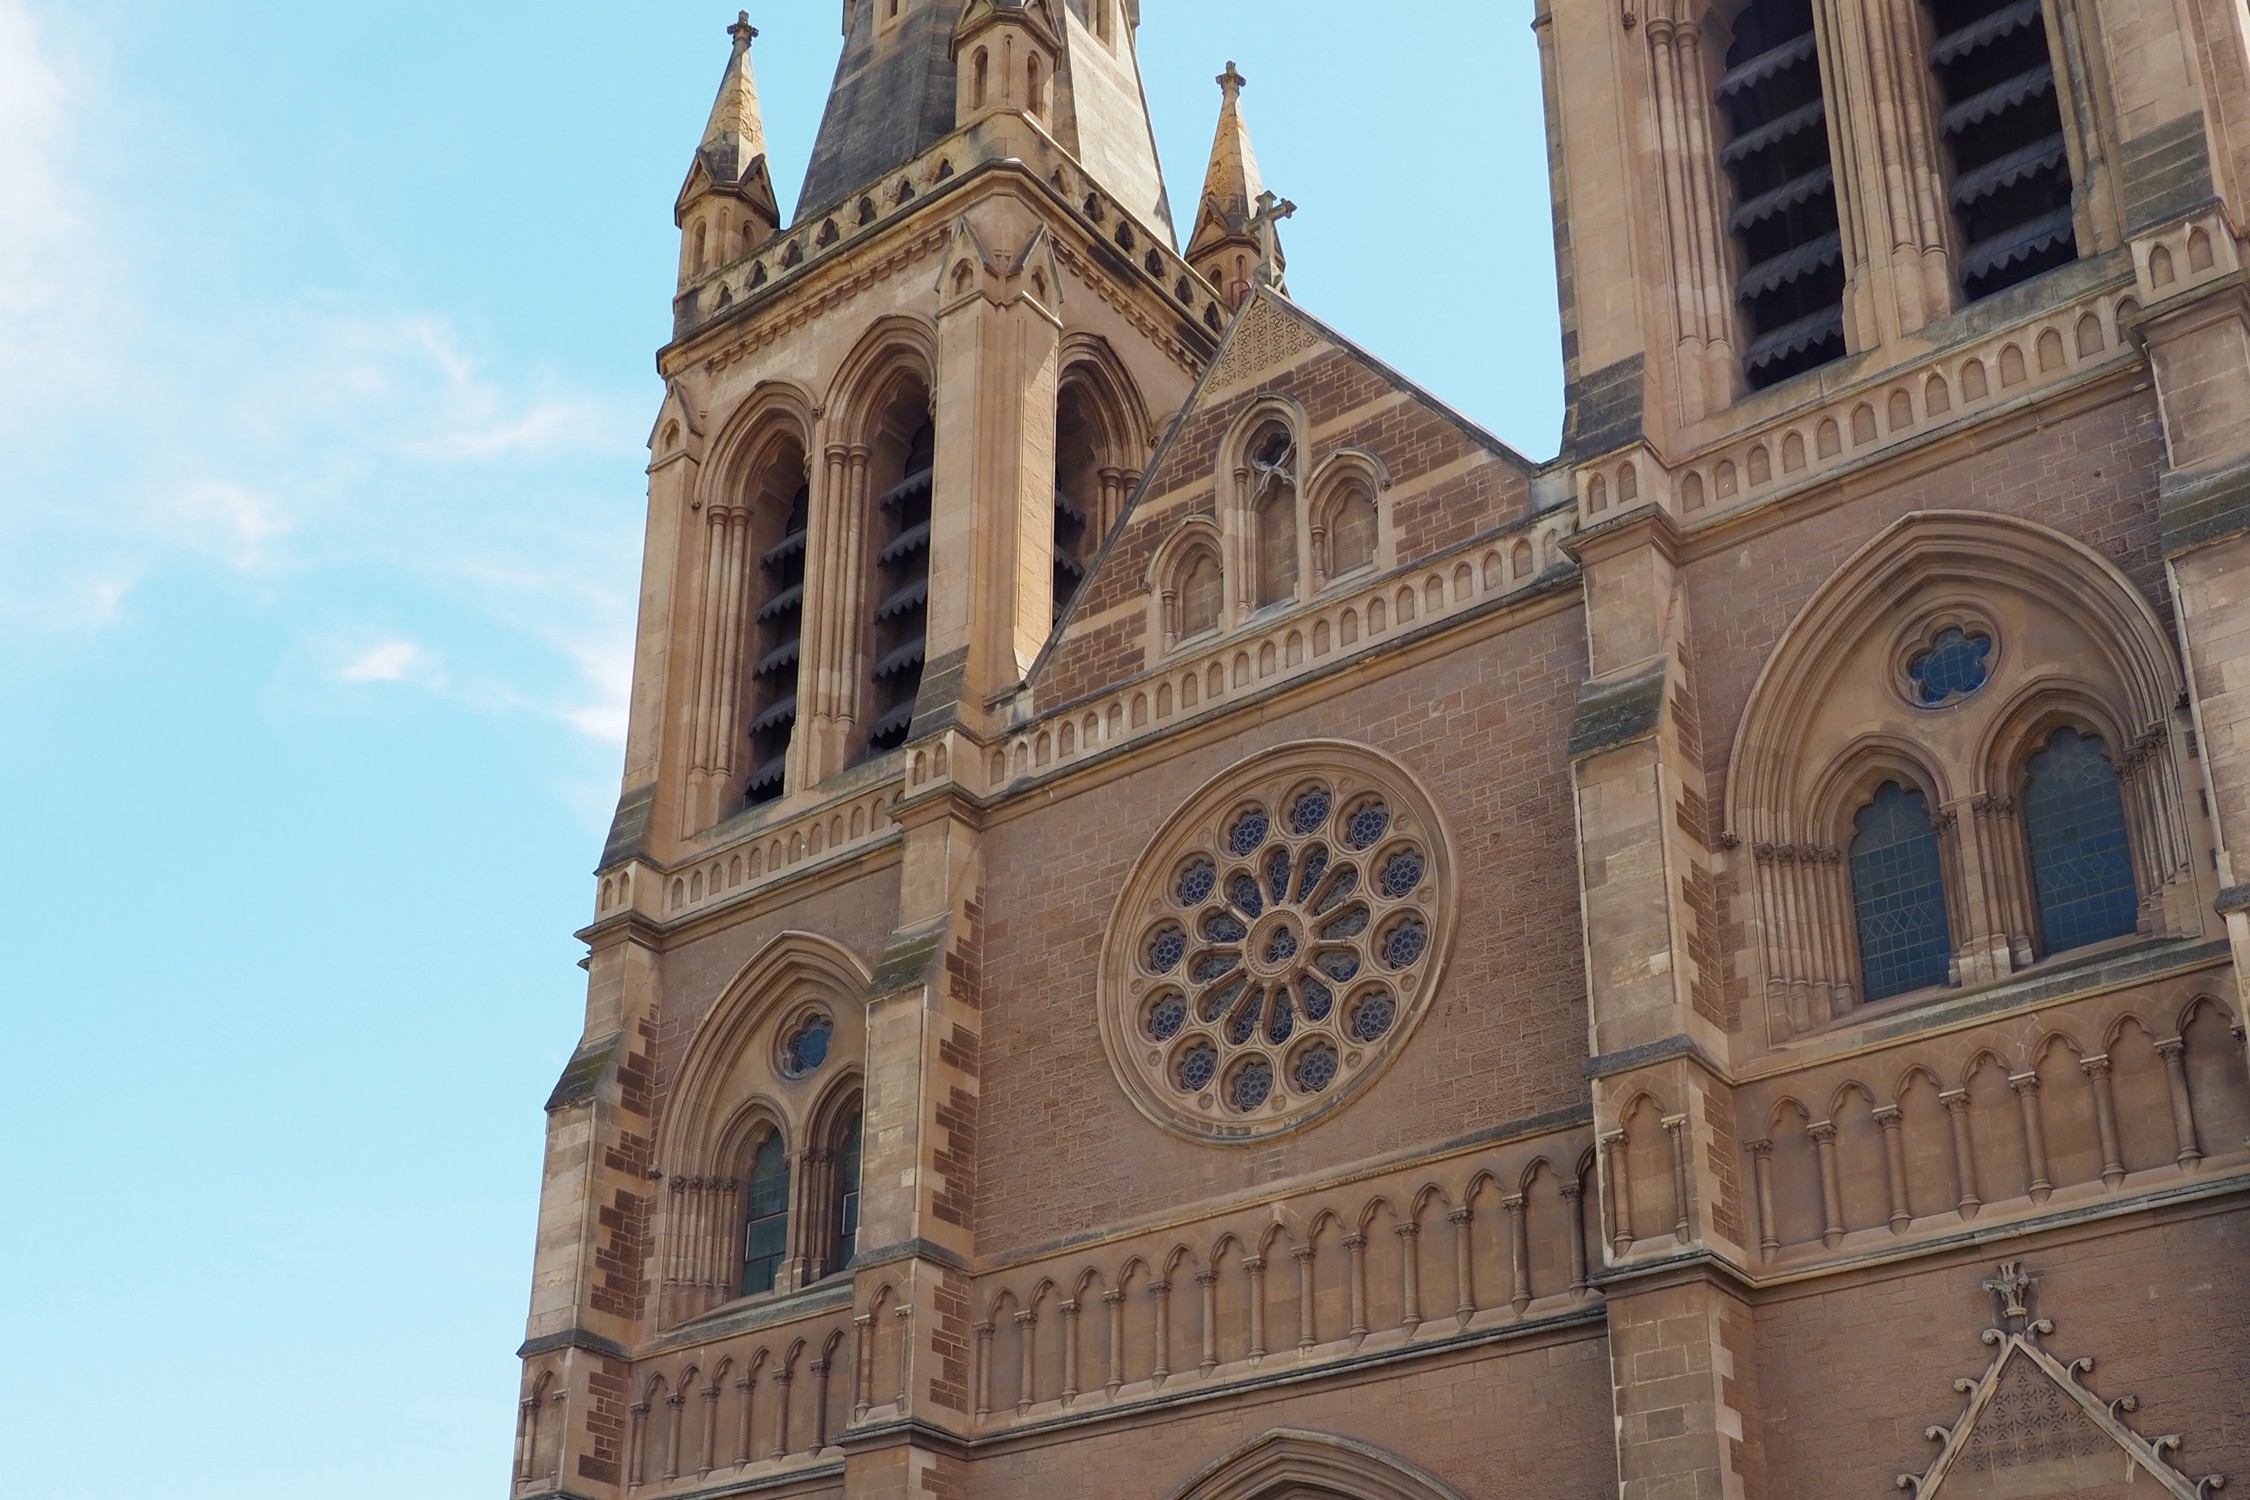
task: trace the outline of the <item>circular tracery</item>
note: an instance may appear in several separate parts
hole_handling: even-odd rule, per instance
[[[1152,843],[1113,918],[1103,971],[1105,1042],[1134,1101],[1155,1120],[1209,1138],[1246,1139],[1293,1127],[1341,1102],[1380,1070],[1426,1006],[1442,964],[1452,901],[1443,831],[1425,794],[1400,766],[1361,747],[1325,743],[1292,746],[1252,762],[1207,787],[1176,814]]]

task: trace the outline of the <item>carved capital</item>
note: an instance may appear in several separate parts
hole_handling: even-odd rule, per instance
[[[1902,1123],[1903,1113],[1901,1108],[1895,1105],[1879,1106],[1872,1113],[1874,1120],[1885,1130],[1896,1128]]]
[[[2090,1079],[2104,1079],[2112,1075],[2112,1059],[2106,1054],[2098,1054],[2081,1060],[2080,1067]]]
[[[2040,1092],[2041,1080],[2035,1072],[2026,1074],[2009,1076],[2008,1082],[2010,1089],[2019,1096],[2035,1096]]]
[[[1837,1127],[1833,1120],[1825,1120],[1810,1124],[1807,1133],[1809,1138],[1817,1144],[1829,1144],[1834,1142],[1837,1136]]]

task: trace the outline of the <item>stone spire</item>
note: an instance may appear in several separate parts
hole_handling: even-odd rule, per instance
[[[1271,256],[1271,283],[1281,290],[1285,263],[1270,210],[1261,222],[1261,201],[1266,194],[1240,101],[1247,82],[1232,60],[1218,80],[1223,101],[1202,195],[1186,258],[1226,295],[1230,305],[1239,307],[1259,281],[1258,268]]]
[[[739,199],[751,219],[763,226],[753,237],[760,242],[779,227],[779,211],[772,185],[750,49],[758,33],[745,10],[729,30],[734,46],[691,171],[678,199],[676,218],[685,228],[690,211],[703,200],[715,196]]]

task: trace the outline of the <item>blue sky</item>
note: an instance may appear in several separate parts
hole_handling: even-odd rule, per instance
[[[571,931],[590,915],[590,870],[617,786],[649,427],[676,252],[669,212],[725,57],[732,5],[396,1],[385,6],[0,0],[0,760],[19,849],[0,881],[22,924],[0,997],[16,1053],[0,1271],[14,1356],[0,1370],[9,1441],[0,1490],[21,1500],[122,1500],[158,1474],[169,1500],[499,1496],[505,1489],[546,1090],[573,1045],[584,993]],[[1535,457],[1555,449],[1561,392],[1537,73],[1526,0],[1443,0],[1383,8],[1316,0],[1144,0],[1143,59],[1175,203],[1192,205],[1228,57],[1252,79],[1247,105],[1267,180],[1303,207],[1287,236],[1299,300]],[[798,184],[839,44],[836,0],[762,6],[757,61],[779,185]]]

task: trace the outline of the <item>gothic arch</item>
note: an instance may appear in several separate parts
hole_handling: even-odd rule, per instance
[[[808,391],[790,381],[764,380],[729,414],[707,448],[708,460],[703,464],[696,497],[699,506],[733,499],[773,456],[773,451],[783,440],[792,438],[810,466],[815,428],[815,405]]]
[[[1926,511],[1899,520],[1870,541],[1819,588],[1775,646],[1749,697],[1731,755],[1728,782],[1728,824],[1747,842],[1760,839],[1790,840],[1805,769],[1802,740],[1809,724],[1838,690],[1839,662],[1872,633],[1889,631],[1902,614],[1958,592],[1987,597],[1995,591],[2040,598],[2077,622],[2128,699],[2118,706],[2143,726],[2165,723],[2182,687],[2179,670],[2154,612],[2124,576],[2102,556],[2059,532],[2019,518],[1967,511]]]
[[[1280,590],[1285,581],[1288,599],[1300,598],[1311,571],[1309,529],[1305,524],[1310,418],[1300,403],[1282,393],[1268,393],[1253,401],[1229,426],[1214,457],[1216,506],[1227,592],[1225,627],[1237,624],[1262,608],[1283,603],[1284,599],[1261,600],[1269,588]],[[1286,431],[1290,445],[1288,515],[1293,550],[1281,547],[1277,528],[1275,553],[1261,569],[1260,496],[1256,492],[1251,449],[1270,426]],[[1284,504],[1280,496],[1266,496],[1269,503]]]
[[[1381,572],[1392,562],[1394,552],[1388,495],[1393,481],[1381,457],[1365,449],[1348,448],[1325,457],[1304,481],[1305,513],[1310,535],[1314,589],[1328,588],[1336,579],[1369,571]]]
[[[929,321],[901,314],[884,317],[872,325],[838,367],[830,383],[822,409],[849,440],[866,441],[871,424],[880,413],[889,388],[907,371],[921,380],[935,398],[937,351],[935,327]]]
[[[1193,517],[1179,524],[1156,549],[1145,572],[1144,583],[1148,594],[1150,662],[1159,661],[1182,643],[1224,631],[1226,620],[1226,583],[1225,542],[1217,524],[1208,517]],[[1218,594],[1214,607],[1198,591],[1196,600],[1190,600],[1191,574],[1200,564],[1216,570]],[[1208,590],[1210,580],[1205,576],[1202,589]]]
[[[1330,1434],[1277,1427],[1202,1472],[1173,1495],[1173,1500],[1463,1500],[1459,1492],[1402,1460],[1370,1444]]]
[[[1981,513],[1932,510],[1904,518],[1874,537],[1817,590],[1774,648],[1751,693],[1730,755],[1726,826],[1747,851],[1771,1037],[1777,1039],[1822,1025],[1861,1004],[1940,986],[1989,982],[2051,956],[2037,936],[2028,853],[2016,805],[2025,761],[2060,726],[2098,735],[2120,774],[2141,901],[2140,930],[2190,933],[2201,927],[2176,718],[2182,678],[2155,611],[2111,563],[2077,541],[2030,521]],[[1863,959],[1850,851],[1855,816],[1887,778],[1922,794],[1939,844],[1925,881],[1941,883],[1947,930],[1924,918],[1908,958],[1872,974]]]

